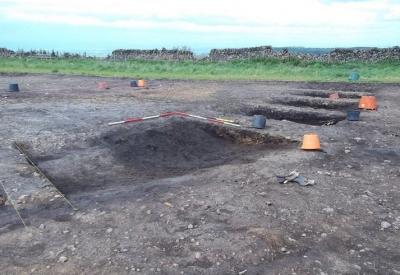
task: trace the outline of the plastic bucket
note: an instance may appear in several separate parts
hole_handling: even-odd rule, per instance
[[[377,101],[375,96],[363,96],[360,98],[359,105],[359,109],[370,110],[376,110],[377,108]]]
[[[358,81],[360,78],[360,76],[358,72],[351,72],[349,76],[349,80],[352,81]]]
[[[266,117],[262,115],[255,115],[253,116],[252,127],[259,129],[264,129],[266,125]]]
[[[347,120],[350,121],[359,121],[360,115],[360,111],[358,110],[352,110],[347,112]]]
[[[339,98],[339,93],[336,92],[331,94],[330,93],[329,98],[331,100],[338,100]]]
[[[320,141],[319,136],[315,133],[308,133],[310,134],[305,134],[303,138],[303,142],[301,148],[301,149],[306,150],[321,150]]]
[[[130,87],[138,87],[137,81],[136,80],[132,80],[131,82],[130,80]]]
[[[99,82],[97,86],[98,89],[103,89],[101,90],[109,89],[109,86],[107,82]]]
[[[20,91],[19,88],[18,84],[16,83],[13,83],[9,84],[8,92],[18,92]]]
[[[145,80],[141,79],[139,80],[137,80],[137,86],[140,87],[145,87],[146,83],[145,84]]]

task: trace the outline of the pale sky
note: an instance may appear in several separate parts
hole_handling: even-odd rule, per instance
[[[188,46],[195,49],[218,47],[233,47],[265,45],[280,46],[331,47],[375,46],[382,47],[400,45],[400,0],[280,0],[276,1],[262,0],[233,1],[229,0],[148,0],[144,1],[132,0],[70,0],[66,1],[50,0],[0,0],[0,47],[60,49],[64,48],[80,50],[122,48],[146,48],[182,46]]]

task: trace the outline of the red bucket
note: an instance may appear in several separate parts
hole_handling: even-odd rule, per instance
[[[329,98],[331,100],[338,100],[339,98],[339,93],[336,92],[331,94],[330,93]]]
[[[97,88],[102,90],[109,89],[109,86],[107,82],[99,82],[97,86]]]

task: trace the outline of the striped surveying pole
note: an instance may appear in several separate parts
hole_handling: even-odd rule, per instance
[[[128,118],[124,120],[115,122],[111,122],[107,124],[110,126],[115,125],[128,123],[141,122],[147,120],[155,119],[163,117],[168,117],[176,114],[174,113],[176,112],[166,112],[168,113],[164,113],[157,115],[150,116],[137,118]]]
[[[238,124],[237,124],[230,120],[227,120],[220,118],[204,117],[196,115],[191,114],[187,114],[188,117],[197,118],[197,119],[206,120],[211,123],[222,124],[224,124],[237,127],[242,127]]]
[[[185,117],[189,117],[209,121],[207,122],[218,124],[223,124],[236,127],[241,127],[240,125],[236,123],[235,124],[233,120],[222,119],[224,118],[205,117],[191,114],[182,112],[168,112],[157,115],[149,116],[145,117],[133,118],[128,118],[124,120],[115,122],[112,122],[108,123],[109,126],[128,123],[142,122],[148,120],[166,117],[176,116]]]

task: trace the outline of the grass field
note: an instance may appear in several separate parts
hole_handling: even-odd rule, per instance
[[[141,60],[119,61],[113,61],[94,59],[48,59],[26,58],[0,58],[0,73],[52,73],[85,75],[142,78],[151,79],[176,79],[209,80],[274,80],[297,81],[348,81],[348,75],[355,68],[361,75],[360,82],[400,82],[400,61],[389,61],[374,63],[353,62],[345,63],[327,63],[303,61],[292,59],[288,60],[268,59],[263,59],[223,62],[197,61],[183,61],[179,62],[171,61],[147,61]]]

